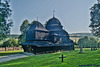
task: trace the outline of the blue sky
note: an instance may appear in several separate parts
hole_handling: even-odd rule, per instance
[[[55,17],[59,19],[60,20],[62,25],[63,25],[65,30],[69,33],[76,33],[80,32],[78,33],[85,32],[90,32],[90,28],[88,27],[90,23],[90,17],[89,12],[90,12],[89,8],[93,6],[95,2],[96,3],[98,2],[95,0],[11,0],[11,7],[13,11],[11,19],[12,18],[14,22],[13,26],[14,25],[11,30],[11,34],[20,34],[20,27],[22,23],[25,19],[28,19],[31,23],[32,21],[37,19],[37,15],[39,17],[39,21],[43,24],[51,18],[52,18],[53,12],[54,9],[55,11]]]

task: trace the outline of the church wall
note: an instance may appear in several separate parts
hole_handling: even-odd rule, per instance
[[[69,38],[67,37],[61,37],[62,41],[62,43],[69,43]]]
[[[33,31],[27,31],[26,34],[26,40],[34,40],[35,38],[35,32]]]
[[[74,50],[72,45],[70,46],[59,46],[47,47],[40,47],[32,46],[33,50],[34,49],[33,53],[47,53],[52,52],[63,51],[70,50]]]
[[[38,40],[48,40],[48,37],[49,33],[48,32],[36,31],[35,34],[35,39]]]
[[[61,51],[74,50],[74,45],[71,45],[67,46],[68,43],[70,43],[74,44],[73,41],[70,40],[69,37],[68,33],[63,29],[61,28],[63,27],[60,22],[59,20],[54,17],[53,17],[49,23],[51,24],[48,24],[47,22],[46,30],[44,27],[41,23],[37,21],[35,24],[33,24],[27,32],[26,35],[26,42],[22,44],[24,46],[22,46],[25,52],[33,52],[34,54],[39,53],[43,53],[54,52]],[[36,41],[34,40],[38,41],[34,43],[34,42],[31,41]],[[61,44],[63,45],[61,46],[58,46],[58,44],[62,45]],[[66,46],[63,46],[65,44],[66,42]],[[51,45],[52,43],[53,45],[52,47]],[[33,44],[36,46],[31,45]],[[49,39],[50,42],[48,42]],[[42,46],[42,44],[43,42],[43,45]],[[45,47],[41,47],[43,46],[44,46]],[[41,42],[39,42],[40,40]],[[31,42],[33,43],[30,43]],[[50,43],[51,41],[51,44]],[[38,46],[40,47],[37,47]]]

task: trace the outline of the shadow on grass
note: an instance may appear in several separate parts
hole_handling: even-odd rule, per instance
[[[13,54],[22,53],[24,52],[16,52],[14,53],[0,53],[0,56],[4,56]]]
[[[81,52],[83,53],[79,52],[76,54],[90,54],[86,52]]]

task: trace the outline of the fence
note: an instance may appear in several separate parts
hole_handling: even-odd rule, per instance
[[[23,48],[21,47],[5,47],[7,48],[3,47],[0,47],[0,52],[3,51],[7,51],[18,50],[23,50]]]

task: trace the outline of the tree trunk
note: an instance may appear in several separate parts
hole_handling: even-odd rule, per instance
[[[97,51],[97,47],[96,45],[96,49]]]
[[[99,50],[99,46],[98,44],[98,48]]]
[[[7,47],[5,47],[5,51],[7,51]]]
[[[82,48],[84,47],[80,46],[80,53],[83,53],[83,49]]]
[[[13,50],[15,50],[15,47],[13,45]]]
[[[92,49],[95,50],[95,47]]]
[[[93,50],[91,46],[91,52]]]
[[[95,50],[94,46],[93,49],[94,50]]]

